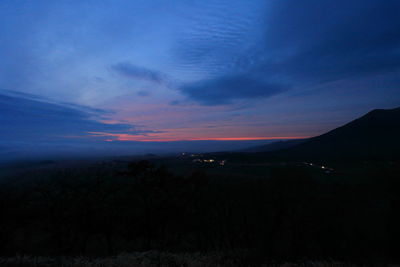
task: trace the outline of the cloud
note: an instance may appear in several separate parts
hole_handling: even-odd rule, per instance
[[[277,84],[265,82],[244,76],[233,76],[229,77],[225,77],[197,82],[185,85],[180,88],[181,92],[189,98],[189,99],[194,100],[204,105],[212,105],[229,104],[236,100],[251,99],[262,97],[269,97],[282,92],[287,89],[285,86]]]
[[[216,40],[207,35],[197,41],[195,33],[185,39],[191,42],[178,42],[176,48],[178,60],[201,73],[212,69],[211,78],[181,87],[181,93],[203,105],[232,103],[232,100],[266,97],[285,91],[283,88],[295,88],[300,91],[309,89],[325,83],[345,80],[352,81],[377,75],[389,75],[400,71],[400,21],[398,17],[400,10],[400,2],[396,0],[354,0],[350,1],[340,0],[305,0],[300,4],[293,0],[284,0],[280,1],[271,1],[266,10],[264,19],[259,21],[257,29],[261,29],[259,38],[244,37],[243,27],[229,27],[229,23],[216,26],[211,23],[210,27],[221,32]],[[241,37],[248,44],[240,43],[241,50],[231,43],[231,36]],[[277,82],[264,84],[264,80]],[[224,25],[229,34],[224,35]],[[249,28],[246,32],[253,32]]]
[[[137,93],[138,96],[145,97],[149,96],[152,94],[148,91],[143,90],[139,91]]]
[[[163,73],[159,72],[142,67],[134,65],[130,63],[125,62],[121,62],[111,66],[111,69],[121,75],[129,78],[139,80],[143,80],[156,83],[159,84],[164,84],[167,82],[167,78]]]
[[[399,70],[400,64],[400,39],[398,35],[400,24],[398,17],[400,10],[400,2],[395,0],[382,1],[376,0],[354,0],[350,1],[338,0],[321,1],[317,0],[305,0],[301,5],[295,4],[291,1],[277,1],[271,6],[273,15],[267,20],[267,24],[273,26],[266,29],[263,53],[270,51],[272,60],[259,63],[258,71],[267,73],[272,70],[298,82],[305,82],[313,84],[317,84],[322,82],[353,78],[378,74]]]
[[[2,129],[0,132],[0,138],[2,142],[20,142],[24,143],[43,142],[77,141],[81,140],[86,142],[91,140],[90,136],[90,132],[122,133],[136,134],[142,134],[144,131],[137,131],[133,125],[121,123],[117,123],[111,124],[102,122],[106,117],[109,112],[99,109],[95,109],[83,106],[61,103],[50,102],[40,98],[25,94],[2,91],[0,94],[0,124]]]
[[[196,6],[195,15],[190,16],[186,22],[185,27],[177,37],[176,45],[172,50],[177,60],[177,67],[186,72],[199,72],[213,75],[222,73],[230,70],[235,61],[247,52],[247,48],[255,42],[260,31],[259,23],[263,16],[266,3],[264,0],[241,1],[230,0],[224,0],[220,1],[202,1],[195,4],[192,3],[184,5],[185,8]]]

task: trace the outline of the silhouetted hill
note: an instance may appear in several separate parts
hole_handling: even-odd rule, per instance
[[[283,140],[277,141],[269,144],[248,148],[241,151],[242,152],[269,152],[276,151],[289,148],[303,143],[308,139],[296,139],[294,140],[287,140],[281,141]]]
[[[375,158],[379,159],[392,158],[400,158],[400,108],[386,110],[380,109],[374,110],[359,118],[341,127],[335,129],[325,134],[309,139],[303,143],[287,149],[276,152],[275,155],[286,157],[305,158],[333,158],[337,159],[356,158]]]

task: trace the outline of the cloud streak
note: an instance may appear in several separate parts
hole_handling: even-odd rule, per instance
[[[204,105],[214,105],[229,104],[233,102],[233,101],[253,99],[261,97],[269,97],[285,91],[287,88],[283,85],[265,82],[256,79],[252,79],[246,76],[232,76],[230,77],[223,77],[210,80],[202,81],[185,85],[180,88],[181,92],[189,98],[189,99],[194,100]]]
[[[152,70],[142,67],[126,62],[121,62],[111,66],[111,69],[121,75],[128,78],[136,80],[142,80],[152,82],[159,84],[166,84],[167,82],[167,77],[163,74],[160,72]]]
[[[49,142],[64,141],[69,139],[74,141],[81,140],[86,142],[90,141],[90,132],[127,133],[132,135],[137,134],[143,134],[143,131],[136,130],[134,126],[129,124],[117,123],[110,124],[102,122],[109,113],[106,111],[77,105],[49,102],[39,98],[24,94],[13,94],[3,91],[0,95],[0,124],[2,129],[0,132],[0,138],[4,143],[21,142],[25,143],[40,142]]]

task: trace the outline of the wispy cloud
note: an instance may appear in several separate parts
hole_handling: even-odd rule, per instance
[[[232,76],[230,77],[222,77],[214,79],[197,82],[185,85],[180,88],[181,92],[190,99],[198,102],[204,105],[212,105],[229,104],[236,100],[242,100],[253,99],[261,97],[269,97],[282,92],[288,89],[283,85],[266,82],[244,76]]]
[[[111,66],[111,69],[119,74],[128,78],[129,78],[137,80],[143,80],[156,83],[159,84],[165,84],[167,83],[167,79],[166,75],[165,75],[160,72],[142,67],[126,62],[121,62]]]
[[[65,141],[71,138],[75,140],[84,139],[85,142],[90,141],[90,132],[127,133],[132,135],[137,134],[143,134],[142,130],[137,130],[134,125],[122,123],[108,123],[102,122],[110,113],[104,110],[71,104],[63,103],[50,102],[31,95],[2,91],[0,94],[0,123],[1,127],[0,136],[2,142],[23,142],[27,143],[36,142],[46,142]]]

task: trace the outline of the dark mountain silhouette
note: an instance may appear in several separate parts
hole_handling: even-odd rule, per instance
[[[335,159],[360,158],[373,158],[377,159],[400,158],[400,108],[386,110],[379,109],[374,110],[359,118],[343,126],[322,135],[308,139],[302,143],[292,147],[274,152],[270,152],[277,156],[296,158],[330,158]]]
[[[303,143],[308,140],[306,139],[296,139],[294,140],[283,140],[277,141],[267,144],[253,147],[242,150],[241,152],[269,152],[276,151],[289,148]]]

